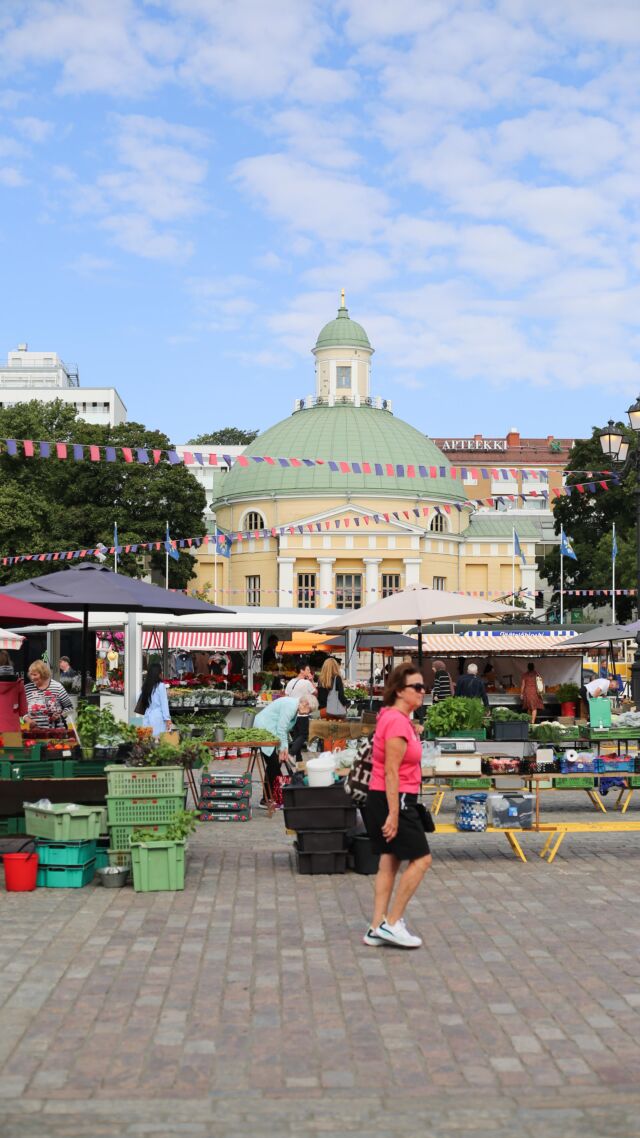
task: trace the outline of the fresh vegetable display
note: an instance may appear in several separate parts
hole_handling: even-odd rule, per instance
[[[280,741],[269,732],[258,728],[225,728],[224,743],[267,743],[278,744]]]
[[[475,730],[483,727],[484,711],[484,705],[481,699],[462,697],[450,697],[434,704],[428,708],[425,718],[425,724],[428,732],[445,737],[452,731]]]
[[[356,701],[361,701],[369,698],[369,693],[368,689],[360,685],[353,687],[345,685],[344,690],[345,697],[349,700]]]
[[[96,745],[115,746],[125,742],[132,742],[136,737],[136,729],[122,722],[116,721],[112,711],[109,707],[101,708],[95,705],[80,701],[78,707],[76,726],[83,751],[86,757],[91,757]]]
[[[529,717],[527,713],[516,712],[506,707],[494,707],[491,712],[492,718],[494,722],[528,722]]]
[[[543,722],[534,724],[530,726],[529,731],[530,738],[538,742],[545,743],[561,742],[571,740],[578,739],[580,730],[576,727],[570,727],[554,722]]]

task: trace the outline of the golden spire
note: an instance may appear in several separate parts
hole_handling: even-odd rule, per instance
[[[344,287],[341,291],[341,307],[344,308],[345,306],[345,291]]]

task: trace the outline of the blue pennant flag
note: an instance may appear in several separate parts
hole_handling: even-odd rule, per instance
[[[561,555],[577,561],[577,556],[574,551],[570,540],[562,530],[561,536],[560,551]]]
[[[165,551],[171,558],[175,560],[179,560],[179,552],[172,546],[171,541],[168,524],[166,528],[165,544]]]
[[[514,555],[520,558],[522,566],[527,564],[527,563],[522,550],[518,536],[516,531],[514,529]]]
[[[116,552],[117,553],[121,552],[118,546],[118,536],[117,523],[114,523],[113,545]]]

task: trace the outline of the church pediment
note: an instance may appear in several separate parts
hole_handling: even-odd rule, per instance
[[[425,520],[433,516],[434,508],[417,506],[399,510],[370,510],[351,504],[347,504],[312,515],[302,517],[291,521],[284,526],[278,527],[279,531],[287,533],[326,533],[331,532],[362,533],[400,532],[422,536],[425,532]]]

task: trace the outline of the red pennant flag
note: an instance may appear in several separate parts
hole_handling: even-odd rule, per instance
[[[406,473],[407,477],[412,478],[416,478],[415,470],[415,466],[410,464],[406,468]]]
[[[408,511],[403,511],[403,516],[408,519],[410,519],[410,515]]]
[[[24,448],[24,453],[26,457],[34,457],[34,446],[33,441],[29,440],[24,440],[23,444]]]
[[[366,462],[362,462],[362,470],[364,474],[371,474],[371,468],[370,463]]]
[[[133,463],[133,458],[132,449],[127,447],[121,447],[124,458],[127,463]]]
[[[396,472],[393,464],[386,463],[386,471],[387,475],[391,477],[395,476]]]
[[[458,469],[454,466],[453,465],[450,469],[451,478],[456,479],[458,475]]]
[[[390,521],[390,515],[387,513],[383,513],[383,515],[382,515],[387,523],[391,522]]]
[[[436,478],[437,474],[437,468],[434,466],[430,466],[429,469],[429,477],[434,478]]]
[[[90,461],[98,462],[101,460],[100,447],[96,445],[89,445]]]
[[[290,465],[293,467],[301,467],[302,463],[300,459],[295,458],[291,458],[290,461]]]
[[[158,464],[160,460],[163,452],[159,449],[152,449],[152,455],[154,464]]]
[[[351,469],[350,464],[344,461],[340,461],[339,464],[340,471],[343,473],[350,473]]]
[[[451,514],[451,506],[446,504],[444,505],[444,509],[447,514]]]
[[[275,460],[273,457],[269,456],[264,456],[264,460],[267,464],[271,465],[275,465]]]
[[[606,481],[600,481],[599,484],[600,485],[602,489],[607,490],[609,489],[608,484]]]
[[[423,516],[428,516],[429,512],[429,507],[423,507],[422,510]]]
[[[193,452],[185,451],[183,455],[183,460],[186,465],[191,465],[194,463]]]
[[[576,484],[576,487],[579,493],[584,494],[585,490],[585,488],[584,484]]]
[[[209,465],[218,466],[218,461],[217,454],[213,452],[209,453],[208,461]]]
[[[370,516],[368,515],[364,515],[363,518],[364,522],[368,525],[370,521]]]
[[[325,521],[325,528],[328,529],[330,528],[330,521]]]
[[[238,465],[242,467],[249,467],[249,461],[247,457],[243,455],[239,455],[235,460]]]
[[[56,443],[56,451],[58,459],[67,459],[67,448],[66,444],[62,443]]]

